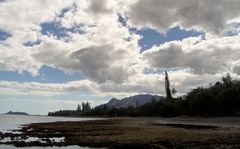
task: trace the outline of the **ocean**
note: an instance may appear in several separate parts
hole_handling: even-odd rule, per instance
[[[1,114],[0,117],[0,132],[6,133],[7,132],[12,132],[12,130],[16,130],[21,128],[22,126],[23,125],[33,123],[55,122],[60,121],[82,121],[93,120],[102,119],[100,118],[78,118],[60,117],[41,116],[22,115],[11,115]],[[88,149],[90,148],[76,146],[58,147],[15,147],[11,145],[0,145],[0,149]],[[13,133],[17,133],[19,132],[15,132]],[[1,138],[0,140],[1,142]]]

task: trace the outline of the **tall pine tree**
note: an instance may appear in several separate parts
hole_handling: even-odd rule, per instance
[[[166,95],[166,99],[171,99],[172,97],[171,91],[170,88],[170,84],[168,74],[166,70],[165,73],[165,85]]]

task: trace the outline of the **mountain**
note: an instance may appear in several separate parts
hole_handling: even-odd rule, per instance
[[[13,115],[30,115],[28,113],[22,112],[14,112],[10,111],[4,114]]]
[[[134,107],[141,106],[152,101],[152,99],[156,99],[154,100],[158,101],[164,97],[161,96],[145,94],[142,94],[144,95],[137,95],[124,98],[120,100],[115,98],[112,98],[108,103],[100,105],[99,107],[98,105],[99,108],[105,106],[109,108],[121,108]]]

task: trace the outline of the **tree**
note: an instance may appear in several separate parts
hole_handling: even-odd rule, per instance
[[[86,102],[82,102],[82,111],[87,111],[91,110],[91,106],[89,102],[84,103]]]
[[[226,76],[227,77],[224,77],[222,78],[223,84],[228,86],[229,85],[232,83],[232,79],[230,73],[228,72]]]
[[[136,103],[136,107],[139,107],[139,103],[137,99]]]
[[[87,111],[91,110],[90,102],[88,102],[85,104],[86,106],[85,110]]]
[[[168,74],[166,70],[165,73],[165,85],[166,95],[166,99],[171,99],[172,97],[171,91],[170,88],[170,84]]]
[[[172,88],[172,91],[171,91],[173,95],[177,93],[177,90],[174,88]]]
[[[83,101],[82,104],[82,111],[86,111],[86,105]]]
[[[78,104],[76,111],[79,112],[81,111],[81,105]]]

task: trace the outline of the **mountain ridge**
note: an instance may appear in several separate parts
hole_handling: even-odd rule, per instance
[[[164,98],[163,96],[154,95],[146,94],[139,94],[141,95],[136,95],[127,97],[120,99],[113,98],[108,101],[107,103],[99,105],[98,108],[100,108],[106,106],[108,108],[121,108],[134,107],[141,106],[152,101],[153,99],[157,101],[158,101]]]

